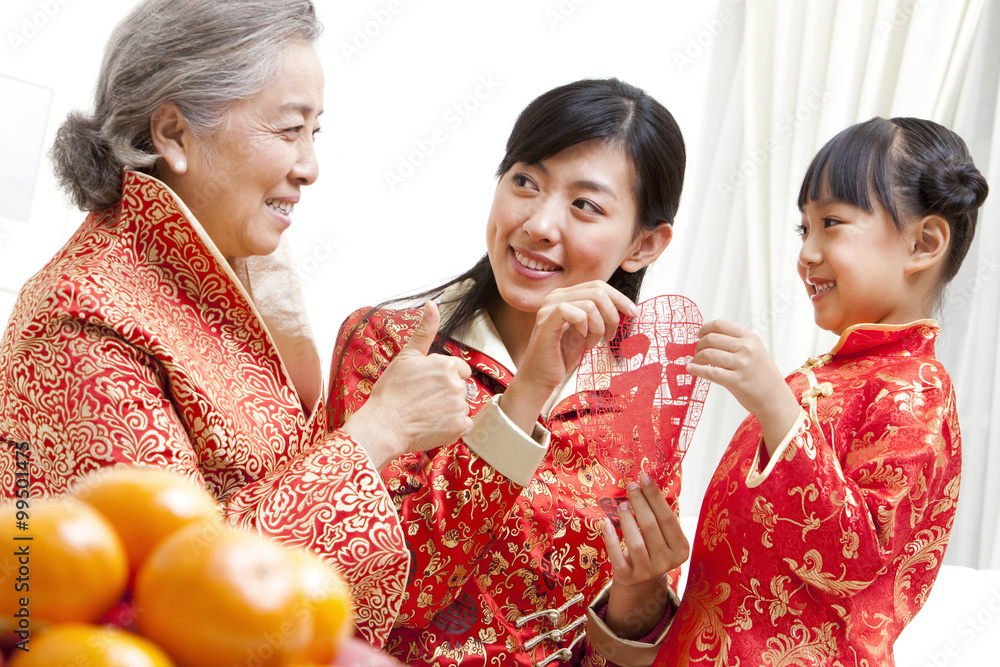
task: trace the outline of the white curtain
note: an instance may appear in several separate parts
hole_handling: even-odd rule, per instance
[[[981,213],[976,240],[940,317],[944,331],[937,352],[951,373],[958,397],[964,449],[963,478],[959,512],[946,562],[977,567],[1000,568],[1000,412],[998,310],[1000,301],[1000,136],[994,132],[998,122],[997,87],[1000,71],[1000,3],[977,0],[881,0],[877,2],[821,0],[723,0],[720,9],[734,24],[713,46],[713,80],[706,106],[707,127],[704,147],[711,154],[687,180],[688,230],[679,224],[674,259],[680,292],[696,300],[707,319],[724,318],[742,322],[757,331],[783,371],[795,370],[808,356],[828,350],[836,338],[814,326],[811,309],[794,269],[800,241],[792,229],[798,224],[797,193],[807,165],[819,148],[840,129],[873,116],[913,116],[929,118],[954,129],[968,141],[976,163],[997,190]],[[685,461],[684,514],[694,514],[718,460],[745,411],[720,387],[711,390],[703,419]]]

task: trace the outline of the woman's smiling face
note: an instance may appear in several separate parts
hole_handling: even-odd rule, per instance
[[[501,178],[496,190],[487,226],[487,242],[490,261],[501,297],[508,306],[522,312],[537,312],[545,296],[554,289],[594,280],[607,281],[642,240],[637,233],[638,206],[634,194],[634,170],[622,147],[602,140],[590,140],[567,148],[537,164],[515,163]]]
[[[181,174],[167,173],[163,179],[192,211],[223,255],[233,257],[269,254],[276,249],[281,235],[291,224],[291,211],[299,200],[301,188],[314,182],[319,174],[313,141],[322,111],[324,80],[322,68],[313,47],[305,42],[294,42],[287,47],[281,66],[271,84],[254,98],[236,102],[218,134],[204,141],[192,136],[186,155],[187,169]]]

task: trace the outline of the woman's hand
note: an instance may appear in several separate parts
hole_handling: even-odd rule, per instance
[[[731,392],[743,407],[758,417],[767,450],[771,455],[797,421],[801,409],[797,399],[785,382],[783,376],[754,332],[737,324],[723,320],[716,320],[705,324],[700,331],[700,337],[693,360],[687,367],[689,373],[721,385]]]
[[[556,289],[547,295],[537,313],[533,329],[524,354],[518,364],[518,371],[504,394],[500,405],[509,418],[530,434],[538,417],[548,400],[567,375],[580,361],[584,353],[598,343],[602,338],[610,340],[618,328],[621,312],[632,318],[638,313],[637,308],[626,296],[603,281],[590,281],[569,287]]]
[[[604,539],[612,569],[613,576],[605,620],[609,628],[622,638],[634,639],[646,636],[655,628],[662,618],[669,600],[667,574],[687,560],[690,547],[676,516],[658,486],[643,472],[639,484],[632,482],[628,485],[629,504],[621,503],[618,509],[621,530],[627,549],[623,548],[610,521],[605,522]]]
[[[469,413],[467,380],[471,374],[470,366],[461,359],[441,354],[428,354],[437,331],[440,319],[437,307],[432,301],[424,305],[423,318],[407,343],[374,384],[369,400],[344,423],[343,430],[366,449],[379,471],[394,458],[406,453],[423,451],[455,442],[471,432],[472,422]]]

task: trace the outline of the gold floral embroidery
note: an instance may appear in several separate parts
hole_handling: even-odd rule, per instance
[[[761,538],[761,544],[766,547],[770,547],[774,545],[771,539],[771,533],[777,522],[777,517],[774,512],[773,504],[769,502],[762,496],[755,497],[753,506],[751,510],[751,516],[754,521],[762,525],[763,531]]]
[[[836,595],[844,595],[862,590],[872,582],[860,580],[847,580],[843,572],[839,577],[823,570],[822,555],[818,549],[811,549],[806,552],[801,567],[794,559],[788,558],[783,559],[789,566],[791,570],[805,582]],[[842,565],[841,569],[846,571],[846,567]]]
[[[808,667],[819,664],[828,664],[832,656],[836,655],[837,648],[833,633],[834,623],[826,623],[816,628],[811,629],[799,622],[791,626],[788,634],[779,634],[767,640],[767,648],[761,656],[761,664],[767,667]]]

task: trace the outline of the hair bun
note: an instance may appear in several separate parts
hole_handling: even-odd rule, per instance
[[[939,213],[946,216],[961,215],[978,209],[984,202],[988,193],[988,184],[984,177],[971,161],[960,160],[955,158],[946,158],[930,162],[921,178],[920,186],[928,211]]]
[[[75,112],[70,114],[57,132],[51,152],[55,174],[60,185],[80,209],[94,211],[109,207],[121,197],[121,172],[123,165],[114,159],[114,154],[103,133],[100,122],[91,116]]]

